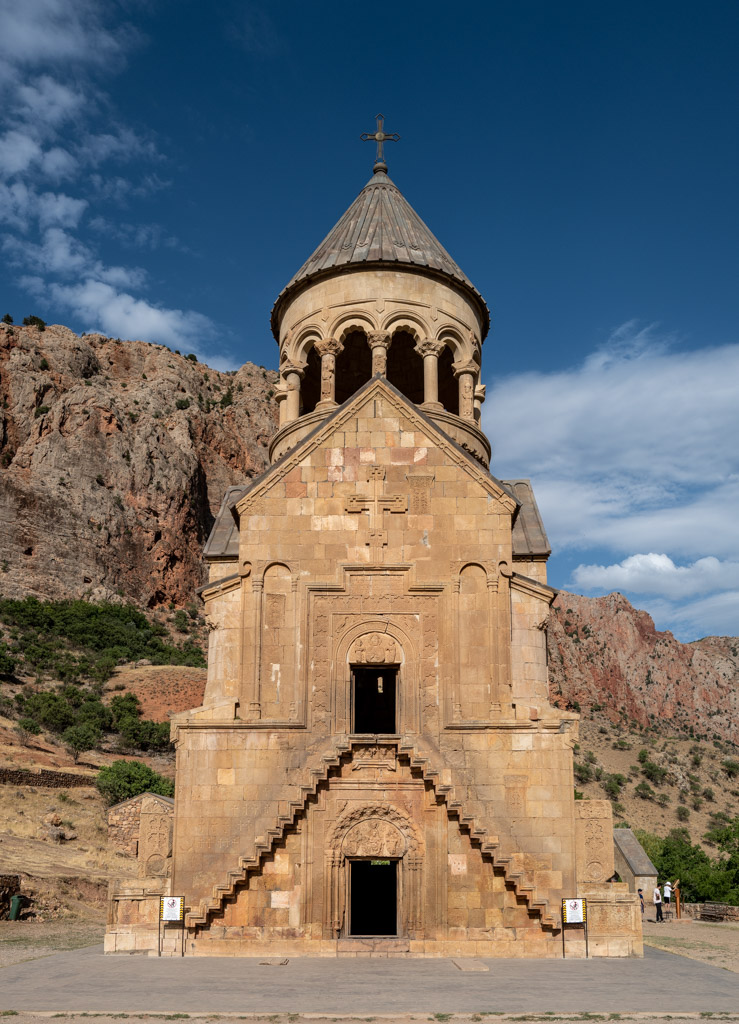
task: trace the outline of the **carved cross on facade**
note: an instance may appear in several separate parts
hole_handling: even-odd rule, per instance
[[[375,133],[371,134],[367,133],[363,133],[360,137],[362,141],[376,141],[377,145],[377,152],[374,170],[388,170],[384,158],[383,146],[386,141],[398,141],[401,137],[396,133],[389,134],[384,132],[384,115],[377,113],[376,118],[377,127]]]
[[[370,468],[370,479],[372,483],[373,495],[352,495],[346,499],[345,510],[350,513],[369,512],[369,525],[368,538],[364,543],[370,547],[372,561],[377,562],[381,560],[382,550],[388,543],[387,533],[384,529],[384,516],[385,512],[396,513],[405,513],[407,509],[407,496],[398,494],[390,495],[384,493],[383,482],[385,478],[385,467],[375,466]]]

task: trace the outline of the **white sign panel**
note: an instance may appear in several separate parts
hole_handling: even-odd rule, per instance
[[[577,923],[584,923],[586,918],[585,899],[572,899],[566,899],[562,901],[563,922],[568,924]]]
[[[179,921],[183,919],[184,905],[184,897],[163,897],[161,900],[161,921]]]

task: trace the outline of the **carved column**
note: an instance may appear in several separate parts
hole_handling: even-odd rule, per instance
[[[342,343],[334,338],[327,338],[315,343],[314,347],[321,359],[321,375],[320,400],[317,405],[318,409],[332,408],[337,405],[335,398],[335,379],[336,357],[343,349]]]
[[[299,418],[300,412],[300,383],[305,373],[305,364],[298,364],[290,362],[282,363],[280,372],[285,384],[287,394],[285,422],[289,423]]]
[[[367,337],[368,343],[372,353],[372,376],[379,374],[386,377],[387,365],[387,353],[392,340],[391,336],[389,332],[379,331],[381,332],[370,332]]]
[[[279,427],[282,427],[287,421],[287,399],[288,395],[286,382],[281,380],[276,384],[275,391],[275,400],[278,407]]]
[[[486,395],[486,386],[479,384],[474,388],[474,409],[475,421],[479,424],[481,420],[481,416],[482,404],[484,403]]]
[[[458,380],[459,392],[459,416],[463,419],[474,422],[474,401],[475,381],[478,370],[477,364],[471,360],[453,364],[453,369],[455,376]]]
[[[416,344],[414,351],[420,355],[423,359],[424,385],[424,407],[431,409],[442,409],[443,407],[438,398],[438,360],[445,347],[444,343],[430,339],[424,339]]]

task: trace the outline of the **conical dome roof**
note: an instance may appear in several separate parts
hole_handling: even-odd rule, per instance
[[[273,330],[277,333],[276,315],[285,298],[304,283],[347,267],[373,264],[427,270],[433,275],[452,279],[473,297],[481,313],[484,337],[489,327],[489,312],[482,296],[404,197],[382,168],[377,170],[357,198],[279,295],[272,313]]]

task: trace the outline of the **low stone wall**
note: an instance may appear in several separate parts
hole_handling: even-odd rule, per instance
[[[47,769],[28,770],[4,768],[0,768],[0,784],[66,789],[72,787],[95,787],[95,776],[64,772],[59,772]]]

